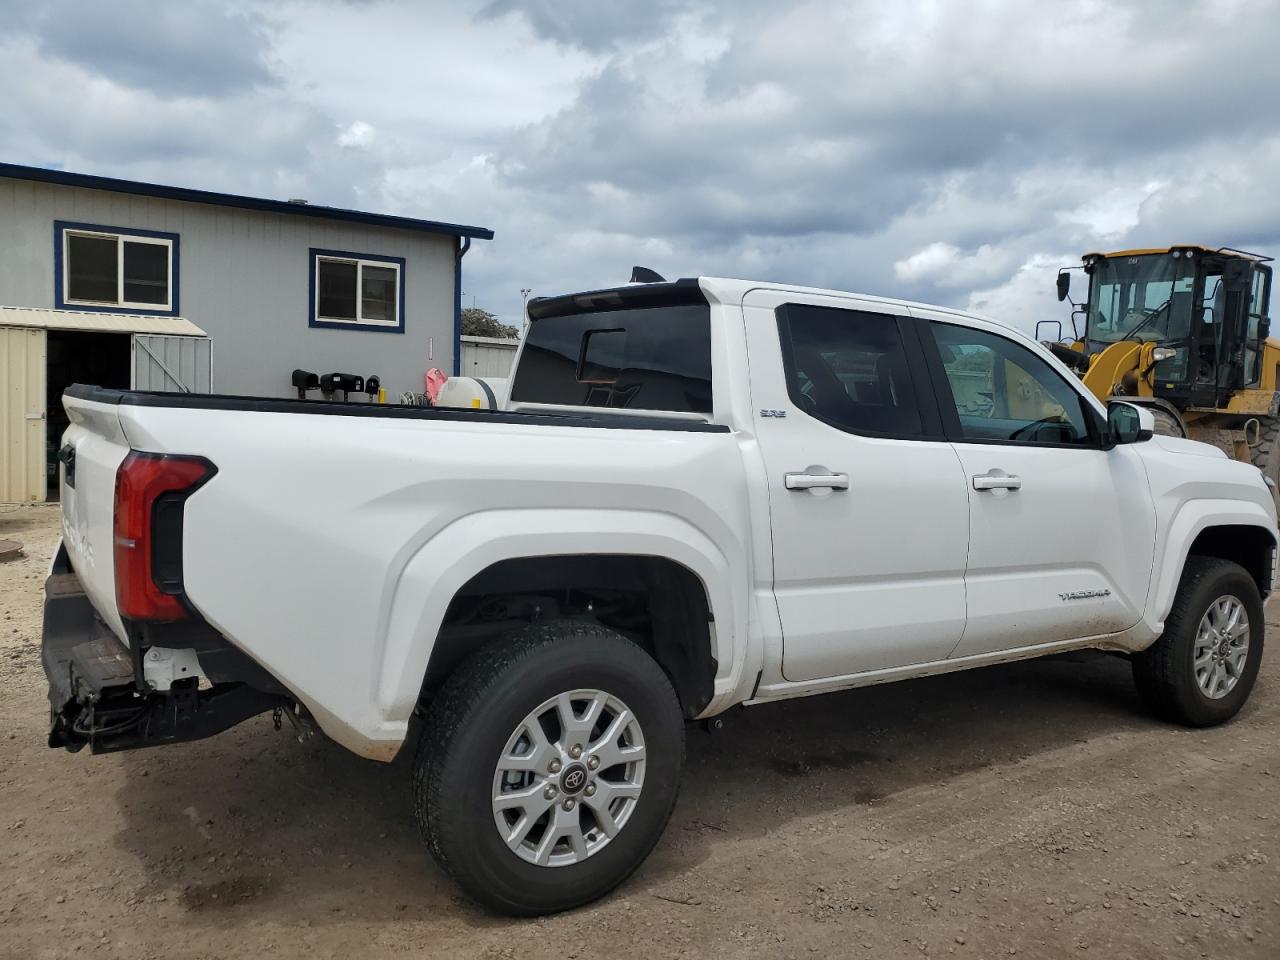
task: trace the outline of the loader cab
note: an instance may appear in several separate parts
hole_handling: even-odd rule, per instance
[[[1164,249],[1087,254],[1082,261],[1089,283],[1087,302],[1082,305],[1085,323],[1079,346],[1090,357],[1121,341],[1158,343],[1150,369],[1139,371],[1153,396],[1171,401],[1176,407],[1225,408],[1236,391],[1260,386],[1263,347],[1269,331],[1268,307],[1272,272],[1266,258],[1227,249],[1187,246]]]

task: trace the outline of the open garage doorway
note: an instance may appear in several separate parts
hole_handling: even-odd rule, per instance
[[[59,497],[57,452],[69,421],[62,403],[62,392],[73,383],[83,383],[127,390],[131,384],[131,337],[129,333],[72,331],[49,329],[47,333],[46,401],[47,423],[45,448],[46,480],[49,501]]]

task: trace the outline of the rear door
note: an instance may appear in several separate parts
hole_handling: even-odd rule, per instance
[[[964,574],[968,535],[968,506],[964,477],[955,451],[945,439],[911,323],[883,303],[760,290],[744,298],[754,422],[768,477],[774,568],[774,590],[783,633],[783,676],[790,681],[805,681],[945,659],[962,636],[965,621]]]
[[[970,513],[970,544],[965,578],[968,609],[966,633],[952,656],[966,656],[1122,631],[1138,622],[1143,612],[1152,566],[1155,529],[1154,506],[1141,457],[1128,445],[1105,451],[1095,415],[1085,411],[1080,390],[1036,352],[997,325],[913,309],[922,319],[920,334],[935,374],[944,425],[963,468]]]

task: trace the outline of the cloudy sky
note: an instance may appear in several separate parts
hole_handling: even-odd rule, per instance
[[[1280,56],[1280,4],[1271,0],[1065,0],[1049,5],[1014,2],[699,2],[584,0],[165,2],[142,0],[0,0],[0,160],[475,224],[495,228],[496,240],[476,245],[465,261],[466,299],[515,320],[522,286],[544,295],[625,281],[634,262],[671,276],[716,274],[804,283],[969,307],[1031,331],[1037,318],[1065,316],[1052,294],[1054,272],[1089,249],[1195,241],[1280,253]]]

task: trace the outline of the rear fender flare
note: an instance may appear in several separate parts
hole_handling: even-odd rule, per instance
[[[734,649],[747,635],[746,614],[750,573],[745,567],[746,546],[738,544],[731,556],[689,522],[673,515],[648,511],[542,509],[485,511],[468,515],[448,525],[409,558],[395,586],[385,635],[379,648],[374,699],[383,728],[402,728],[415,707],[443,616],[454,596],[470,579],[502,560],[589,554],[665,557],[690,570],[702,582],[713,618],[712,651],[720,668],[714,684],[716,697],[740,685],[744,658]]]

